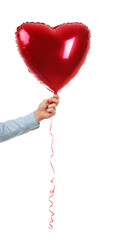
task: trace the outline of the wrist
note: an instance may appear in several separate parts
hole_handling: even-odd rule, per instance
[[[40,122],[41,120],[39,114],[40,113],[36,110],[35,112],[34,110],[34,114],[37,122]]]

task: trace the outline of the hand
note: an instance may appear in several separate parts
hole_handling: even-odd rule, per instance
[[[46,119],[50,117],[50,112],[52,117],[53,116],[56,114],[56,106],[58,106],[59,102],[59,96],[58,94],[54,94],[52,98],[43,100],[40,104],[37,110],[34,111],[35,116],[37,121],[38,122],[43,121],[41,120]],[[49,103],[48,101],[49,99]]]

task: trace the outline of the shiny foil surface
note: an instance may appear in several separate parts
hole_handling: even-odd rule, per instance
[[[69,81],[75,77],[85,60],[90,47],[90,31],[87,26],[81,23],[75,22],[70,23],[66,23],[53,27],[49,26],[44,23],[36,22],[37,23],[31,22],[27,22],[18,27],[15,33],[16,42],[19,52],[30,72],[35,75],[35,76],[41,83],[45,84],[48,89],[55,93],[62,89]]]

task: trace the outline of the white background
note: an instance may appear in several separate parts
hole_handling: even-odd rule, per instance
[[[50,164],[51,146],[52,138],[49,131],[51,120],[49,119],[43,120],[40,124],[40,129],[33,131],[0,144],[0,240],[34,240],[38,239],[43,240],[48,239],[52,240],[56,239],[87,240],[113,239],[113,128],[113,32],[112,1],[87,1],[71,1],[40,1],[24,1],[26,0],[14,1],[9,1],[1,2],[0,11],[0,122],[18,118],[36,110],[41,101],[52,96],[52,93],[33,76],[28,70],[19,54],[15,40],[15,32],[17,27],[23,23],[28,22],[43,22],[53,27],[60,24],[68,22],[81,22],[88,26],[91,31],[91,46],[85,62],[76,77],[58,93],[60,97],[60,102],[56,114],[52,119],[52,131],[54,138],[54,153],[53,162],[55,169],[55,184],[56,188],[54,198],[54,229],[50,231],[49,225],[50,218],[48,197],[51,186],[49,182],[52,176]]]

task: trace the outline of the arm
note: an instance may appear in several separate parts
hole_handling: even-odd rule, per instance
[[[0,142],[3,142],[17,136],[21,135],[30,131],[36,129],[40,127],[40,121],[41,121],[50,117],[50,112],[53,117],[56,113],[56,107],[59,103],[59,95],[54,93],[53,98],[51,98],[48,103],[48,99],[46,99],[40,103],[39,107],[33,112],[23,117],[19,117],[19,118],[13,120],[9,120],[5,122],[0,122]]]
[[[40,126],[40,122],[37,121],[35,116],[34,112],[31,113],[23,117],[19,117],[19,118],[13,120],[9,120],[5,122],[0,122],[0,142],[3,142],[10,139],[23,134],[35,129],[39,128]]]

